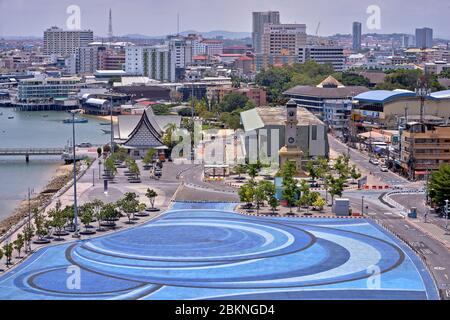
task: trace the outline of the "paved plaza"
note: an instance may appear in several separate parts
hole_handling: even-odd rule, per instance
[[[438,293],[429,274],[420,259],[404,244],[369,220],[360,219],[267,218],[242,216],[232,212],[236,204],[214,203],[207,204],[175,202],[169,212],[146,224],[94,239],[42,249],[17,268],[0,277],[0,299],[144,299],[148,300],[211,299],[400,299],[438,299]]]

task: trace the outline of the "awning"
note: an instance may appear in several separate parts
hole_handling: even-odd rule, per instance
[[[415,174],[418,175],[426,175],[429,173],[426,171],[415,171]]]

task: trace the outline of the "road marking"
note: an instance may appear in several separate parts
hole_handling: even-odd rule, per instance
[[[446,270],[446,268],[442,267],[434,267],[435,270],[442,271]]]
[[[394,215],[392,213],[386,212],[388,213],[383,213],[386,215]]]

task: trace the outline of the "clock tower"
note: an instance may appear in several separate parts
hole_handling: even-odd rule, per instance
[[[297,104],[294,100],[290,100],[286,106],[286,111],[285,134],[285,141],[286,145],[279,151],[280,161],[280,165],[283,166],[286,161],[292,161],[296,163],[298,172],[301,170],[301,161],[303,154],[298,145],[297,129],[298,125],[297,110]]]

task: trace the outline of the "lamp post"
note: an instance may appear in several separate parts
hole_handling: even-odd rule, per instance
[[[110,140],[111,146],[111,154],[115,153],[114,152],[113,143],[114,138],[113,125],[113,89],[111,89],[110,92],[110,128],[111,132],[110,136],[111,142]]]
[[[446,205],[445,206],[445,220],[446,218],[445,231],[446,229],[445,235],[449,235],[448,225],[449,207],[449,200],[445,200]]]
[[[27,225],[28,231],[29,233],[31,230],[31,194],[35,192],[29,187],[28,190],[28,221]],[[27,253],[31,252],[31,240],[26,242],[26,251]]]
[[[72,110],[68,112],[70,112],[72,116],[72,133],[73,137],[72,137],[73,159],[73,177],[74,199],[74,225],[75,231],[73,235],[73,238],[80,238],[80,236],[78,232],[78,217],[77,196],[77,186],[76,159],[76,155],[75,122],[75,115],[81,112],[79,111],[81,110]]]
[[[362,205],[361,209],[363,209],[361,211],[363,217],[364,215],[364,202],[365,196],[362,196]]]

